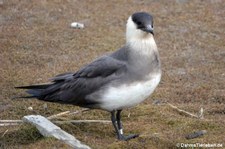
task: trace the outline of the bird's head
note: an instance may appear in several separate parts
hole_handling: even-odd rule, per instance
[[[128,18],[128,19],[126,27],[126,37],[127,41],[136,40],[141,40],[151,38],[153,38],[154,33],[153,32],[153,17],[149,14],[145,12],[137,12],[133,14]]]

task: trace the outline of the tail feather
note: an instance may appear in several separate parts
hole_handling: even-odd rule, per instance
[[[51,84],[41,84],[40,85],[36,85],[24,86],[20,86],[14,88],[18,89],[44,89],[48,88]]]
[[[48,87],[52,85],[53,84],[39,84],[41,85],[37,85],[23,86],[14,87],[17,89],[29,89],[26,91],[29,95],[27,96],[23,96],[15,97],[12,99],[23,98],[37,98],[41,97],[44,90],[48,88]]]
[[[43,89],[30,89],[26,91],[30,96],[31,94],[31,97],[40,97],[42,95]]]
[[[13,99],[11,100],[22,98],[36,98],[36,96],[17,96],[15,97],[10,98]]]

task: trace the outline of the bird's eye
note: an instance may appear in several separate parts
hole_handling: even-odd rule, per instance
[[[137,25],[141,25],[142,23],[141,22],[137,22]]]

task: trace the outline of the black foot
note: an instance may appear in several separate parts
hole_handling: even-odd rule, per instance
[[[140,134],[129,134],[131,135],[123,136],[125,135],[120,135],[118,139],[123,141],[127,141],[131,139],[133,139],[140,136],[138,135]]]

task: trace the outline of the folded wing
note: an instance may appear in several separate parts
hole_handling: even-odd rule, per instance
[[[58,75],[50,80],[53,82],[49,84],[19,87],[17,88],[29,89],[27,92],[31,95],[27,97],[34,97],[40,99],[38,100],[43,100],[51,102],[56,102],[68,104],[72,104],[87,107],[92,105],[97,104],[97,100],[91,100],[86,97],[91,94],[103,87],[112,81],[118,79],[122,72],[126,71],[126,64],[124,61],[118,60],[112,57],[108,56],[104,56],[85,66],[75,73],[67,73]]]

